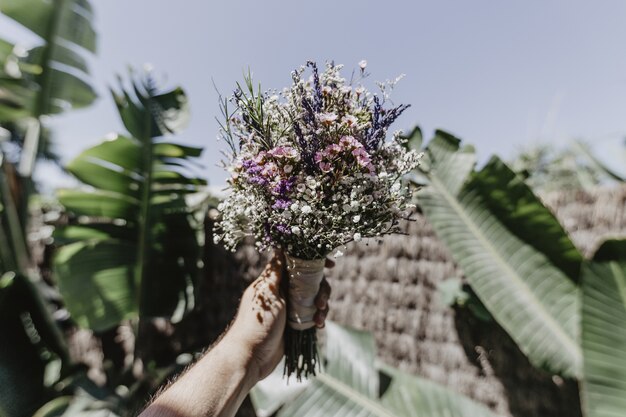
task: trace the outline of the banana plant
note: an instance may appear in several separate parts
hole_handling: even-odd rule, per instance
[[[21,45],[13,45],[4,40],[0,42],[0,58],[4,64],[0,76],[0,122],[12,122],[25,119],[29,121],[19,168],[20,174],[25,177],[31,177],[35,159],[40,149],[41,122],[42,116],[57,114],[71,108],[81,108],[89,105],[96,99],[96,93],[89,83],[88,56],[96,51],[96,33],[93,26],[93,10],[88,0],[1,0],[0,5],[0,12],[20,24],[40,39],[40,44],[30,49],[26,49]]]
[[[186,124],[189,116],[188,100],[182,89],[177,88],[164,92],[159,92],[150,76],[140,79],[131,76],[131,88],[125,89],[121,82],[119,91],[111,91],[128,135],[112,135],[100,144],[86,150],[67,165],[67,170],[88,187],[58,191],[58,200],[73,217],[71,224],[55,231],[55,239],[61,246],[54,257],[54,266],[60,289],[68,309],[78,324],[98,331],[108,329],[129,318],[163,316],[177,320],[194,305],[193,285],[200,266],[199,223],[186,201],[187,195],[199,191],[207,182],[194,176],[194,160],[201,155],[202,149],[170,142],[164,137],[180,132]]]
[[[327,320],[326,329],[327,335],[324,370],[315,377],[303,383],[282,380],[282,366],[278,366],[272,375],[257,385],[250,394],[258,417],[268,417],[277,411],[277,417],[297,416],[308,417],[352,417],[444,417],[448,416],[465,417],[497,417],[487,407],[435,383],[399,371],[386,365],[378,363],[376,359],[375,342],[371,334],[342,326]]]
[[[626,240],[609,240],[602,244],[591,260],[585,262],[582,271],[582,345],[584,361],[584,376],[582,384],[582,402],[586,417],[607,417],[623,415],[626,408]]]
[[[509,334],[534,365],[568,377],[580,377],[582,369],[582,354],[580,346],[580,304],[577,283],[582,258],[556,219],[515,173],[496,157],[480,171],[474,173],[475,157],[473,150],[460,147],[460,140],[439,130],[426,149],[427,157],[421,172],[428,184],[418,195],[418,203],[438,236],[450,250],[455,261],[461,266],[471,287],[494,318]]]
[[[41,287],[42,283],[31,262],[25,234],[17,206],[18,193],[15,187],[15,167],[4,158],[4,154],[0,151],[0,331],[6,343],[0,343],[0,384],[3,388],[0,392],[0,415],[8,417],[25,417],[31,415],[35,408],[46,398],[45,377],[47,368],[53,363],[62,363],[63,373],[70,367],[69,354],[63,338],[53,319],[42,295]]]
[[[589,144],[580,140],[572,140],[565,149],[559,150],[552,146],[543,144],[529,147],[515,157],[511,162],[512,168],[524,178],[527,184],[534,189],[546,192],[567,189],[575,189],[590,190],[599,185],[620,183],[625,181],[624,175],[615,171],[595,155]]]

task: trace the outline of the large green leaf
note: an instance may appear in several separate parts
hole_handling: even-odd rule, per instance
[[[131,220],[136,218],[139,208],[139,202],[136,198],[118,193],[96,190],[69,190],[64,189],[58,191],[57,195],[60,203],[69,211],[74,214],[81,216],[88,216],[102,218]]]
[[[169,143],[159,143],[155,145],[154,150],[155,155],[160,157],[167,158],[179,158],[200,157],[202,153],[202,148],[186,146],[177,144]]]
[[[19,142],[20,156],[18,171],[27,184],[24,188],[27,194],[33,188],[30,183],[36,159],[44,154],[44,150],[49,148],[43,124],[43,116],[60,113],[69,109],[86,107],[93,103],[97,96],[89,81],[87,58],[96,49],[96,34],[92,24],[93,12],[88,0],[1,0],[0,5],[0,12],[19,23],[41,38],[39,43],[24,53],[22,46],[7,53],[8,48],[5,42],[0,53],[6,60],[0,61],[0,65],[6,70],[0,73],[0,122],[29,122],[29,128]],[[28,201],[27,195],[23,200]]]
[[[55,243],[63,245],[64,244],[85,240],[101,240],[110,238],[128,241],[136,234],[136,230],[135,225],[127,224],[99,223],[91,222],[86,226],[77,225],[73,225],[57,228],[53,231],[53,236]]]
[[[66,305],[72,316],[81,326],[88,327],[97,331],[105,330],[117,324],[122,320],[133,316],[137,312],[136,297],[138,284],[135,279],[134,271],[136,258],[136,251],[134,246],[121,241],[105,240],[79,242],[64,246],[58,250],[53,263],[59,279],[59,288],[64,297]]]
[[[472,183],[484,199],[489,208],[490,213],[497,217],[513,234],[542,253],[557,267],[573,280],[577,282],[579,277],[582,260],[582,255],[576,248],[563,228],[549,209],[543,205],[537,197],[518,175],[497,157],[492,157],[485,167],[474,175]]]
[[[403,135],[403,137],[406,141],[406,146],[410,149],[416,150],[420,150],[422,146],[423,140],[423,135],[421,130],[419,126],[415,126],[412,130],[408,135]]]
[[[285,380],[279,381],[281,370],[280,366],[268,381],[262,381],[251,393],[252,401],[261,417],[269,416],[283,403],[282,407],[278,412],[278,417],[296,416],[307,417],[348,417],[352,416],[367,417],[442,417],[446,416],[465,417],[496,417],[487,408],[445,388],[417,377],[402,373],[384,365],[380,366],[376,365],[374,341],[371,334],[340,326],[331,322],[327,322],[326,364],[325,370],[305,383],[291,386]],[[391,382],[381,394],[380,380],[381,372]]]
[[[458,193],[468,176],[474,167],[476,162],[476,158],[474,152],[468,152],[460,148],[461,139],[443,131],[437,130],[434,137],[430,142],[427,149],[426,156],[428,164],[428,171],[432,171],[434,177],[438,178],[441,183],[454,194]],[[445,175],[453,171],[456,175]]]
[[[103,140],[101,143],[82,152],[74,161],[87,160],[95,160],[105,162],[128,171],[136,171],[142,162],[142,148],[139,142],[135,139],[120,135],[112,135]]]
[[[96,44],[96,35],[93,26],[93,13],[88,0],[58,0],[54,1],[38,0],[3,0],[0,4],[0,12],[18,22],[41,37],[43,44],[32,49],[23,60],[40,67],[40,71],[33,80],[39,87],[36,99],[30,112],[34,117],[59,112],[71,107],[77,108],[87,106],[97,97],[91,86],[85,81],[88,71],[84,52],[95,52]]]
[[[462,268],[470,284],[485,306],[502,327],[506,330],[533,364],[567,376],[580,376],[582,356],[579,344],[579,295],[576,285],[541,252],[515,235],[491,210],[491,206],[482,193],[488,187],[492,187],[491,196],[507,192],[507,182],[484,184],[482,175],[476,175],[468,181],[468,163],[463,163],[467,153],[458,151],[458,141],[439,137],[432,152],[432,165],[428,174],[430,184],[418,194],[418,202],[439,238],[446,244],[455,260]],[[516,209],[525,205],[511,202],[510,207]],[[519,217],[524,217],[520,209]]]
[[[582,275],[582,342],[584,362],[583,403],[588,417],[615,417],[624,415],[626,408],[626,241],[606,241],[596,253],[593,259],[584,263]]]
[[[98,323],[99,327],[116,324],[121,318],[138,314],[145,316],[163,316],[177,320],[194,306],[193,287],[199,270],[200,246],[198,232],[201,228],[184,197],[206,182],[193,175],[193,159],[201,154],[199,149],[163,141],[162,136],[180,130],[187,117],[187,100],[180,87],[163,93],[157,91],[150,78],[140,81],[133,80],[131,91],[122,90],[114,93],[119,112],[132,137],[114,136],[84,151],[68,164],[68,171],[93,189],[79,190],[62,190],[58,198],[68,211],[78,216],[79,224],[73,224],[65,231],[61,230],[56,235],[63,243],[77,242],[61,249],[69,251],[56,263],[59,280],[67,284],[61,287],[65,299],[79,297],[80,281],[69,275],[72,271],[62,266],[63,262],[84,264],[85,273],[89,270],[90,261],[92,270],[116,271],[117,258],[101,256],[102,249],[93,248],[93,256],[84,262],[82,252],[70,249],[81,242],[87,244],[96,238],[101,243],[123,241],[128,252],[132,254],[132,281],[118,280],[115,285],[127,287],[123,290],[127,301],[122,313],[101,309],[103,316]],[[88,314],[86,309],[74,308],[73,313],[85,318]],[[89,293],[86,302],[100,302],[97,294]],[[94,327],[93,317],[79,322]],[[67,305],[80,305],[84,300],[71,300]]]
[[[112,90],[112,94],[125,127],[135,138],[142,140],[164,136],[181,132],[187,126],[190,116],[188,99],[181,87],[162,93],[158,93],[150,77],[140,81],[132,80],[134,95],[123,89],[119,91]],[[163,144],[159,144],[161,149]]]
[[[88,0],[57,0],[53,1],[41,0],[3,0],[0,6],[0,11],[26,27],[38,35],[44,40],[48,40],[51,25],[58,26],[56,34],[59,38],[82,47],[95,53],[96,34],[92,26],[93,12]],[[52,21],[51,17],[57,12],[57,21]]]
[[[380,371],[392,380],[382,399],[382,404],[395,411],[396,415],[403,416],[448,417],[478,416],[495,417],[496,415],[485,406],[433,382],[404,373],[387,365],[382,365]]]

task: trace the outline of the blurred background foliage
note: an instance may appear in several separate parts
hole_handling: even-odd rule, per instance
[[[0,11],[34,33],[40,41],[28,49],[0,39],[0,341],[0,416],[134,415],[164,380],[181,369],[207,346],[202,336],[176,340],[176,329],[195,318],[199,277],[202,272],[206,216],[217,200],[209,195],[197,161],[203,149],[183,145],[171,138],[183,131],[189,117],[189,102],[182,88],[163,89],[147,74],[129,73],[111,93],[126,132],[108,136],[70,161],[64,168],[82,184],[79,188],[59,190],[55,197],[38,195],[32,180],[33,167],[40,159],[58,160],[51,146],[55,134],[45,125],[48,117],[90,105],[97,96],[89,81],[88,56],[96,52],[96,37],[89,0],[2,0]],[[425,147],[418,127],[407,138],[409,147],[426,151],[425,164],[407,179],[423,187],[416,202],[465,273],[466,279],[443,282],[440,289],[446,303],[468,307],[481,321],[495,321],[507,332],[534,366],[580,384],[583,415],[595,417],[620,415],[626,407],[626,240],[606,240],[591,257],[585,258],[537,194],[554,190],[583,190],[624,184],[624,178],[597,159],[588,144],[578,141],[559,151],[543,145],[527,149],[507,164],[496,156],[478,169],[474,150],[452,135],[439,130]],[[496,415],[486,407],[447,388],[378,362],[371,334],[328,323],[324,373],[304,383],[287,385],[278,373],[257,386],[250,397],[259,416],[304,416],[491,416]],[[76,350],[82,329],[89,329],[87,346],[96,350],[103,367],[96,371]],[[165,333],[178,343],[173,350],[159,346]]]

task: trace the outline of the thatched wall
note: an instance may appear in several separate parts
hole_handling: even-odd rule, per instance
[[[580,416],[578,389],[575,381],[566,381],[533,368],[498,324],[479,322],[466,309],[452,309],[441,304],[436,295],[436,283],[448,278],[462,276],[444,245],[438,240],[427,221],[418,214],[417,221],[406,226],[408,235],[389,236],[380,243],[351,245],[328,278],[333,288],[330,318],[340,323],[372,331],[376,337],[380,357],[388,363],[446,385],[487,405],[502,415],[519,417],[540,416]],[[588,256],[605,235],[626,234],[626,186],[589,192],[558,193],[545,196],[544,201],[555,213],[579,248]],[[203,292],[203,318],[211,339],[220,334],[234,314],[238,298],[247,282],[258,274],[263,259],[251,248],[246,246],[232,256],[218,247],[210,246],[207,250],[207,278]]]

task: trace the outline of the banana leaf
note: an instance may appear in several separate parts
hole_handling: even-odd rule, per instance
[[[0,12],[24,26],[41,38],[41,45],[32,48],[20,59],[25,63],[38,67],[37,71],[26,77],[25,82],[36,86],[34,99],[25,97],[24,103],[28,103],[29,114],[36,118],[43,115],[59,113],[69,108],[79,108],[91,104],[96,97],[96,93],[87,81],[89,75],[87,57],[96,51],[96,34],[93,25],[93,11],[88,0],[3,0],[0,4]],[[5,88],[15,93],[3,83],[0,83],[0,90]]]
[[[584,361],[584,375],[582,385],[583,406],[588,417],[611,417],[624,415],[626,408],[626,241],[606,241],[598,250],[592,260],[585,262],[582,274],[582,345]]]
[[[458,138],[438,133],[427,148],[430,164],[428,175],[429,185],[418,194],[418,203],[438,236],[450,250],[455,261],[461,266],[472,288],[495,319],[516,342],[534,365],[570,377],[581,376],[582,355],[579,343],[580,302],[578,289],[573,281],[563,270],[573,268],[578,260],[562,230],[537,199],[527,192],[522,185],[516,183],[508,167],[496,160],[486,166],[484,170],[474,175],[468,158],[474,154],[460,148]],[[557,251],[548,257],[542,250],[548,243],[535,241],[548,238],[553,246],[569,249],[568,256],[559,255]],[[541,224],[546,237],[530,235],[538,232],[525,230],[533,223]]]
[[[139,81],[132,79],[130,90],[123,87],[113,93],[122,121],[129,131],[128,135],[116,135],[84,151],[67,165],[67,170],[88,187],[77,190],[61,190],[58,194],[59,201],[75,219],[70,225],[55,232],[55,236],[62,245],[56,254],[54,264],[60,287],[69,311],[80,325],[103,331],[118,324],[121,320],[136,317],[167,317],[177,321],[194,306],[193,287],[199,272],[201,222],[195,216],[195,211],[186,203],[186,196],[201,189],[207,182],[193,175],[194,161],[201,153],[201,149],[173,143],[163,137],[180,132],[188,120],[187,98],[180,87],[162,93],[156,89],[150,78]]]
[[[402,372],[388,366],[379,364],[376,360],[375,343],[371,334],[341,326],[335,323],[327,321],[327,332],[324,371],[307,381],[293,385],[293,381],[281,380],[282,367],[279,366],[272,376],[255,387],[251,394],[252,402],[260,417],[266,417],[278,410],[277,416],[326,417],[338,416],[345,417],[355,416],[364,417],[445,417],[449,416],[462,417],[496,417],[486,407],[473,401],[442,386]]]

